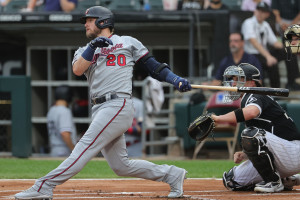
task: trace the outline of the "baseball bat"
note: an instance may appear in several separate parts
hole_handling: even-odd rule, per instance
[[[193,88],[206,89],[216,90],[229,91],[236,92],[249,93],[265,95],[278,96],[288,97],[289,95],[289,90],[285,88],[278,88],[260,87],[237,87],[219,86],[201,85],[193,85],[192,83],[191,87]]]

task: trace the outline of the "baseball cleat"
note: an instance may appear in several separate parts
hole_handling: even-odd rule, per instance
[[[52,200],[52,195],[43,194],[43,193],[37,191],[32,187],[22,192],[18,193],[15,195],[15,199],[20,200],[33,200],[37,199],[44,200],[42,199],[47,200]]]
[[[185,174],[186,176],[187,171],[183,169],[182,170],[182,174],[178,177],[174,183],[170,184],[171,191],[168,196],[168,198],[179,198],[183,196],[183,187],[184,179],[186,179]]]
[[[282,182],[284,186],[284,190],[289,191],[293,190],[293,186],[295,186],[300,185],[300,174],[297,174],[290,176],[282,179]]]
[[[283,186],[282,182],[280,178],[279,180],[275,182],[271,182],[265,183],[264,181],[259,183],[255,185],[254,191],[258,192],[269,193],[279,192],[283,190],[284,188],[284,184]]]

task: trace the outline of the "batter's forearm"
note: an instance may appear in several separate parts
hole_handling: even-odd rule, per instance
[[[82,57],[78,57],[80,58],[73,64],[73,73],[78,76],[80,76],[84,74],[84,73],[89,67],[91,63],[91,62],[86,60]]]

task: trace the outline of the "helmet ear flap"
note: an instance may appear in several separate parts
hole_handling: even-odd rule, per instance
[[[101,23],[102,20],[99,18],[98,17],[95,21],[95,25],[100,29],[102,29],[103,28],[100,23]]]

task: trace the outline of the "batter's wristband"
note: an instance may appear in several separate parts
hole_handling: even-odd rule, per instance
[[[234,111],[236,118],[237,122],[244,122],[245,120],[243,112],[244,111],[240,108],[239,108],[235,110]]]
[[[95,50],[96,49],[92,49],[89,44],[86,49],[82,54],[81,56],[86,60],[91,62],[93,59],[94,54]]]

